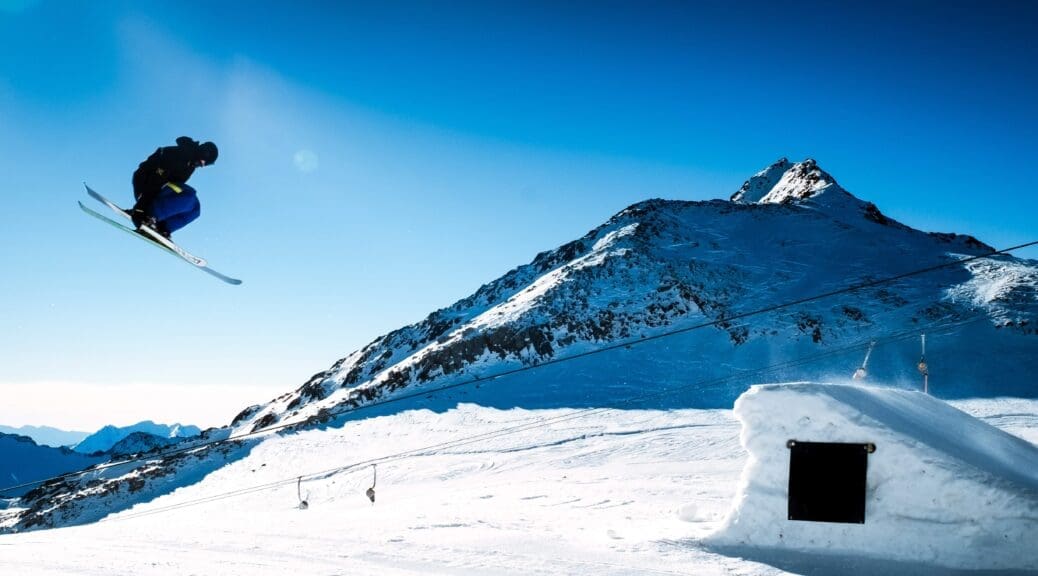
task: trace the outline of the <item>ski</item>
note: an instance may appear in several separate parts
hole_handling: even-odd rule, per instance
[[[81,202],[78,203],[81,209],[88,214],[141,240],[164,251],[202,271],[215,277],[226,283],[233,285],[238,285],[243,284],[241,280],[227,276],[211,268],[210,269],[203,259],[201,264],[187,258],[175,250],[168,248],[165,244],[154,241],[152,237],[144,234],[137,230],[92,209],[88,207]],[[108,202],[100,200],[111,206]]]
[[[204,259],[191,254],[170,240],[164,237],[156,231],[147,226],[141,226],[138,230],[147,235],[148,238],[162,245],[166,248],[176,253],[186,260],[197,266],[206,266],[208,262]],[[124,210],[103,196],[92,189],[84,183],[87,192],[90,196],[109,207],[112,210],[132,222],[132,217]]]
[[[231,285],[238,285],[243,284],[241,280],[227,276],[205,265],[199,265],[194,262],[184,258],[182,255],[173,250],[171,250],[164,245],[153,241],[150,237],[146,236],[135,229],[124,225],[119,222],[93,210],[82,203],[78,202],[81,209],[88,214],[141,240],[146,242],[151,245],[161,249],[171,255]]]

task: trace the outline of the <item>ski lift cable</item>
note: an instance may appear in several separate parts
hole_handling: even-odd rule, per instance
[[[278,424],[225,438],[198,443],[151,455],[141,456],[104,464],[85,470],[71,472],[47,478],[4,487],[0,487],[0,495],[6,492],[59,480],[97,473],[111,468],[148,460],[155,460],[203,449],[215,445],[239,441],[265,434],[291,428],[302,428],[313,424],[321,418],[334,418],[346,414],[442,392],[452,389],[472,385],[602,353],[631,347],[636,345],[731,322],[869,288],[897,282],[904,279],[998,255],[1004,255],[1038,244],[1036,240],[1007,248],[969,257],[952,260],[880,279],[862,282],[826,292],[681,328],[570,355],[546,360],[537,363],[430,389],[357,406],[346,407],[341,410],[331,410],[324,414],[311,416],[302,421]]]
[[[860,342],[817,354],[746,371],[742,371],[711,379],[685,384],[621,399],[613,406],[582,409],[571,413],[553,417],[547,417],[461,439],[451,440],[417,449],[372,460],[382,462],[423,453],[433,453],[441,449],[466,445],[551,424],[582,418],[591,415],[621,409],[628,405],[639,403],[652,398],[669,395],[691,389],[699,391],[708,390],[733,381],[805,365],[860,349],[865,344]],[[900,331],[884,338],[870,340],[870,344],[877,342],[891,343],[914,338],[918,329]],[[331,469],[306,475],[312,479],[323,479],[339,471],[341,467]],[[956,328],[987,320],[983,316],[946,326]],[[369,464],[367,460],[356,465]]]
[[[550,418],[538,423],[530,423],[474,436],[459,440],[446,442],[396,454],[367,460],[304,475],[298,478],[323,479],[335,474],[350,473],[358,471],[369,464],[374,467],[378,463],[385,463],[434,452],[445,447],[455,447],[469,444],[500,436],[530,429],[537,424],[554,423],[587,416],[593,413],[606,412],[617,408],[586,409],[586,410],[560,417]],[[143,512],[109,518],[101,521],[116,521],[156,514],[271,489],[291,483],[295,477],[281,481],[233,491]],[[795,361],[768,366],[758,372],[764,372],[782,368],[784,365],[803,364],[834,355],[830,352]],[[888,343],[915,337],[915,330],[884,339]],[[957,327],[977,322],[985,318],[978,318],[973,320],[959,323]],[[842,348],[839,352],[860,348],[861,344]],[[741,372],[738,376],[750,375]],[[373,491],[374,486],[368,490]]]
[[[45,484],[63,479],[100,472],[117,467],[145,461],[155,461],[193,451],[197,451],[216,445],[238,441],[270,432],[296,427],[302,428],[308,420],[298,422],[286,423],[264,429],[222,439],[205,442],[150,455],[105,464],[92,468],[62,474],[0,489],[0,494],[6,491]],[[427,395],[469,384],[498,378],[502,375],[493,375],[470,381],[446,385],[433,389],[395,397],[391,399],[338,412],[330,416],[335,416],[368,408],[373,408],[423,395]],[[849,349],[859,348],[863,345],[859,342],[850,347],[829,351],[816,356],[820,359],[833,354],[840,354]],[[718,377],[714,385],[739,377],[751,376],[759,371],[741,372],[732,377]],[[657,391],[634,400],[636,402],[647,400],[654,396],[671,392],[665,391]],[[767,371],[800,365],[795,359],[786,366],[769,366]],[[548,363],[546,362],[535,366],[527,366],[509,372],[521,372],[525,369],[532,369]],[[711,381],[694,383],[684,387],[697,386],[710,386]],[[936,326],[944,323],[948,318],[933,321],[927,326]],[[898,335],[909,334],[913,336],[918,332],[918,328]],[[986,321],[986,317],[976,317],[972,322]],[[579,356],[585,356],[590,354],[584,353]],[[954,323],[947,326],[956,326]]]
[[[427,390],[396,396],[381,402],[351,407],[338,411],[332,410],[322,417],[332,418],[364,409],[429,395],[464,386],[468,386],[586,357],[605,352],[628,348],[636,345],[754,316],[760,315],[842,294],[891,283],[907,278],[997,255],[1004,254],[1038,244],[1038,240],[985,254],[946,262],[885,278],[856,284],[835,290],[710,321],[633,340],[618,343],[566,356],[541,361],[536,364],[507,370],[494,374],[454,383]],[[258,431],[258,433],[297,426],[305,426],[312,423],[316,416],[312,416],[306,420],[274,426]]]
[[[533,421],[459,439],[455,439],[387,455],[380,456],[319,471],[315,471],[268,483],[239,489],[136,513],[123,514],[100,520],[106,522],[125,520],[167,512],[277,488],[296,482],[322,480],[335,475],[355,473],[370,465],[375,473],[372,485],[366,494],[373,502],[377,465],[425,455],[435,454],[447,448],[456,448],[549,425],[573,420],[620,409],[619,407],[586,408],[569,414],[552,417],[540,418]],[[671,388],[661,391],[621,400],[621,404],[639,402],[650,397],[674,393],[685,389],[722,384],[728,381],[808,364],[861,348],[864,343],[860,342],[823,353],[800,358],[726,376]],[[895,333],[889,336],[870,340],[869,347],[881,343],[892,343],[914,338],[918,332],[918,328]],[[968,325],[983,321],[986,317],[976,317],[972,319],[945,326],[945,328],[955,328],[953,333]]]
[[[622,400],[618,402],[618,406],[587,409],[558,417],[548,423],[555,423],[584,417],[592,414],[622,409],[623,405],[639,403],[652,397],[672,394],[693,388],[699,391],[707,390],[717,387],[730,381],[805,365],[825,359],[843,354],[850,350],[860,349],[861,344],[856,344],[809,357],[770,366],[759,369],[718,378],[712,381],[706,381],[683,385],[656,392]],[[533,422],[497,432],[487,433],[487,436],[457,442],[448,447],[460,446],[537,427],[538,423]],[[916,330],[900,332],[897,336],[887,337],[884,342],[890,343],[914,338]],[[974,323],[985,319],[979,318],[970,321],[962,322],[958,326]]]
[[[651,392],[618,402],[618,407],[649,400],[653,397],[676,392],[687,388],[696,387],[702,389],[717,386],[737,378],[751,377],[757,374],[776,371],[780,369],[789,368],[819,360],[834,355],[842,354],[849,350],[861,348],[861,341],[856,344],[824,352],[806,359],[794,360],[741,372],[728,376],[719,377],[712,380],[697,382],[669,389]],[[271,431],[267,429],[235,437],[190,446],[156,455],[135,458],[107,464],[95,468],[62,474],[51,478],[47,478],[4,489],[4,491],[26,487],[97,472],[142,461],[155,461],[186,452],[199,450],[213,446]],[[913,337],[919,329],[914,329],[885,338],[888,342],[894,338],[901,339],[908,335]],[[947,324],[946,327],[955,327],[964,324],[985,321],[986,317],[976,317],[975,319],[955,324]],[[374,407],[402,400],[398,398],[358,408]],[[441,388],[420,392],[424,394],[435,393],[444,389],[456,387],[456,385],[448,385]],[[929,326],[943,325],[948,318],[934,320]],[[272,427],[272,429],[300,426],[300,421],[286,426]],[[612,407],[604,407],[585,410],[600,411],[609,411]],[[568,417],[583,417],[580,413]]]

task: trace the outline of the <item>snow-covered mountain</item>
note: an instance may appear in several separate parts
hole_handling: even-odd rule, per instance
[[[23,426],[16,428],[0,425],[0,433],[27,436],[33,439],[37,444],[49,446],[53,447],[72,446],[80,442],[91,434],[89,432],[73,431],[68,431],[46,426]]]
[[[1032,375],[1038,371],[1038,262],[989,254],[993,248],[968,235],[921,232],[890,219],[875,206],[850,194],[812,160],[793,164],[783,159],[750,178],[730,199],[701,202],[650,200],[630,206],[579,239],[544,253],[420,322],[386,334],[316,374],[294,391],[242,411],[227,428],[202,435],[209,440],[274,426],[288,430],[417,408],[447,411],[462,402],[503,409],[545,409],[614,406],[626,408],[727,408],[751,385],[778,381],[847,380],[868,354],[868,379],[918,390],[924,385],[918,369],[924,332],[930,392],[940,397],[995,396],[1038,397]],[[258,441],[255,437],[92,475],[90,483],[74,479],[44,485],[25,498],[21,510],[0,520],[0,530],[84,523],[164,493],[181,478],[197,478],[247,453]],[[815,301],[805,298],[939,264],[949,265],[924,274]],[[393,399],[403,400],[354,414],[353,409]],[[746,316],[788,302],[800,303]]]
[[[90,454],[109,451],[115,445],[129,436],[137,432],[168,439],[177,438],[190,438],[200,434],[201,430],[195,426],[176,424],[168,425],[155,423],[151,421],[143,421],[127,427],[118,427],[110,425],[104,427],[75,445],[73,449],[79,453]]]
[[[157,449],[164,448],[181,441],[181,437],[164,437],[140,431],[137,431],[130,434],[111,447],[106,453],[114,457],[131,455],[150,452]]]
[[[0,433],[0,487],[14,486],[68,472],[81,470],[106,458],[83,455],[63,447],[58,448],[39,445],[31,438],[27,436]],[[9,497],[20,496],[30,490],[32,486],[0,491],[0,496]]]
[[[583,237],[544,254],[422,321],[387,334],[312,377],[305,385],[266,404],[252,407],[235,418],[235,429],[248,430],[318,418],[377,400],[549,362],[622,342],[632,342],[710,322],[718,325],[610,353],[474,386],[452,395],[447,404],[463,399],[498,406],[581,406],[717,376],[903,332],[932,332],[929,350],[934,392],[945,397],[1003,394],[1033,396],[1038,390],[1025,376],[1037,369],[1038,263],[997,255],[897,282],[731,322],[725,319],[852,285],[991,252],[993,248],[968,235],[920,232],[886,217],[874,204],[855,198],[812,160],[794,164],[784,158],[749,179],[728,201],[697,202],[650,200],[629,207]],[[913,341],[878,349],[872,359],[876,375],[913,386],[921,385],[916,369],[922,346],[917,335]],[[752,381],[732,387],[694,390],[676,401],[681,406],[728,406]],[[847,356],[798,368],[788,376],[799,379],[852,373],[865,348]],[[988,380],[990,365],[969,363],[958,350],[977,351],[977,345],[1014,359],[1000,366],[1007,376]]]

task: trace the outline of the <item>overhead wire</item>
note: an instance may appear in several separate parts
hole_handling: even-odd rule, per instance
[[[773,372],[806,365],[859,350],[863,348],[915,339],[920,329],[933,329],[939,323],[941,333],[957,332],[966,326],[986,321],[986,317],[981,317],[945,324],[943,319],[932,322],[927,325],[897,332],[883,337],[875,337],[849,345],[819,353],[719,377],[694,382],[638,395],[619,400],[616,406],[587,408],[552,417],[541,417],[534,420],[465,437],[436,443],[387,455],[370,458],[326,469],[296,475],[279,480],[177,503],[135,513],[122,514],[100,520],[105,522],[126,520],[163,513],[272,489],[303,481],[323,480],[339,474],[359,472],[367,467],[440,452],[450,448],[457,448],[543,427],[619,410],[624,406],[639,403],[645,400],[693,389],[698,390]]]
[[[843,294],[897,282],[904,279],[994,256],[1003,255],[1038,244],[1036,240],[1007,248],[986,253],[948,261],[884,278],[857,283],[841,288],[806,297],[676,329],[604,346],[578,353],[549,359],[488,375],[473,378],[357,406],[351,406],[311,416],[303,420],[283,423],[224,438],[196,443],[174,449],[103,464],[84,470],[70,472],[46,478],[0,488],[0,495],[10,491],[75,477],[98,473],[116,467],[148,460],[155,460],[203,449],[211,446],[238,441],[289,428],[303,428],[314,423],[356,412],[476,384],[594,355],[625,348],[702,329],[777,311]]]

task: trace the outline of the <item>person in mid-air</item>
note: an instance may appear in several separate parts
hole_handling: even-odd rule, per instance
[[[196,168],[212,165],[217,160],[218,150],[213,142],[200,143],[186,136],[176,138],[176,146],[160,147],[143,162],[134,173],[132,180],[136,202],[130,213],[134,224],[138,229],[146,225],[168,239],[173,231],[181,229],[200,216],[200,206],[195,189],[185,184]]]

